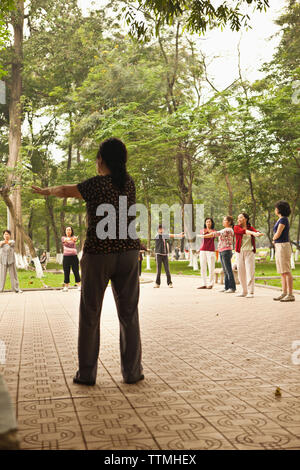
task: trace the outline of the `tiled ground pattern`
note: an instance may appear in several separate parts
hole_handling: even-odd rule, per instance
[[[119,361],[119,328],[111,290],[107,288],[101,322],[101,350],[97,386],[89,388],[72,384],[72,378],[77,368],[77,340],[79,292],[30,292],[19,295],[8,293],[0,295],[0,337],[7,345],[7,362],[0,367],[16,406],[22,449],[163,449],[300,449],[300,365],[292,365],[292,341],[300,340],[300,295],[296,302],[287,304],[276,303],[271,299],[275,292],[257,287],[255,299],[238,298],[218,292],[216,288],[211,291],[195,290],[199,283],[198,279],[179,277],[174,280],[174,289],[169,289],[164,278],[160,289],[153,289],[153,284],[141,285],[140,312],[145,380],[135,385],[122,385]],[[274,392],[278,385],[282,391],[282,398],[276,398]]]

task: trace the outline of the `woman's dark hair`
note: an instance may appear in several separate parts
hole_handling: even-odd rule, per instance
[[[242,215],[245,217],[246,221],[247,227],[250,227],[251,226],[250,222],[250,218],[248,214],[244,212],[242,212]]]
[[[122,192],[124,191],[126,182],[128,176],[126,168],[127,158],[127,150],[125,144],[120,140],[116,138],[109,138],[101,143],[97,156],[97,160],[101,157],[109,170],[110,170],[113,184],[115,186]]]
[[[211,228],[214,229],[215,225],[214,221],[211,217],[207,217],[204,222],[204,228],[207,228],[206,225],[207,220],[211,220],[212,226]]]
[[[70,226],[68,226],[65,228],[64,235],[66,235],[66,230],[67,228],[71,228],[71,235],[72,237],[74,235],[74,231],[72,227]]]
[[[3,231],[3,236],[5,233],[9,233],[10,237],[11,235],[11,231],[7,229]]]
[[[288,217],[291,213],[291,211],[289,203],[285,201],[281,200],[275,204],[275,208],[277,208],[279,213],[283,216]]]
[[[232,227],[234,226],[234,221],[233,217],[228,215],[229,216],[225,216],[225,219],[229,222]]]

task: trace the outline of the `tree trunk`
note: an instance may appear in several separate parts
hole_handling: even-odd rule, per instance
[[[148,226],[147,243],[147,249],[150,250],[151,248],[151,204],[148,203],[147,205],[148,221]]]
[[[251,175],[251,173],[249,173],[248,178],[249,185],[252,202],[253,213],[252,214],[252,224],[255,228],[256,218],[256,210],[257,204],[256,199],[254,193],[253,183]]]
[[[15,252],[19,255],[24,256],[26,252],[25,249],[24,238],[22,232],[20,232],[13,219],[12,218],[11,228],[12,234],[15,241]],[[14,206],[17,219],[22,222],[22,209],[21,194],[21,190],[19,186],[18,185],[16,189],[15,189],[11,198],[13,206]]]
[[[79,246],[80,252],[83,248],[84,240],[85,236],[83,224],[83,214],[81,213],[80,212],[78,216],[79,234]],[[77,163],[79,164],[81,161],[80,148],[77,148]],[[79,200],[80,211],[83,207],[83,201],[81,200]]]
[[[290,229],[293,224],[294,219],[296,214],[296,210],[298,202],[300,195],[300,182],[297,191],[297,193],[292,205],[291,209],[290,222]]]
[[[27,231],[29,237],[33,240],[33,221],[34,211],[33,207],[31,207],[30,212]]]
[[[80,214],[78,215],[79,231],[79,246],[80,252],[83,249],[84,239],[83,219],[83,218],[82,214]],[[80,207],[82,203],[80,200]]]
[[[67,198],[63,199],[62,208],[60,214],[60,230],[62,235],[64,234],[65,230],[65,208],[67,205]]]
[[[181,153],[178,153],[176,157],[176,163],[178,178],[178,182],[180,198],[182,204],[185,204],[188,191],[188,189],[185,184],[184,177],[183,156]]]
[[[46,252],[49,253],[50,251],[50,232],[49,225],[47,222],[46,227]]]
[[[147,243],[147,249],[149,250],[147,254],[146,253],[147,265],[146,270],[151,270],[150,260],[151,252],[150,253],[151,247],[151,204],[149,203],[147,203],[147,207],[148,223]]]
[[[233,193],[232,186],[230,181],[229,176],[226,170],[224,174],[226,183],[227,186],[229,199],[228,204],[228,215],[232,216],[233,210]]]
[[[33,239],[33,220],[34,212],[33,208],[31,208],[30,213],[28,225],[28,234],[31,239]]]
[[[273,240],[271,222],[271,212],[268,208],[267,224],[268,228],[267,232],[267,236],[269,241],[270,257],[271,257],[271,251],[273,247]]]
[[[73,134],[73,126],[72,113],[69,113],[69,115],[70,137],[68,149],[68,150],[67,173],[71,168],[72,162],[73,146],[72,142]],[[64,210],[67,204],[67,199],[66,197],[63,201],[62,209],[60,215],[61,229],[61,233],[65,233],[65,210]],[[78,149],[77,151],[77,162],[78,160]]]
[[[22,135],[21,131],[22,119],[22,106],[21,102],[22,88],[23,42],[24,14],[24,0],[18,0],[16,3],[16,9],[11,16],[11,20],[14,36],[14,41],[12,59],[12,67],[10,89],[9,118],[9,156],[7,164],[8,168],[14,170],[19,160],[20,154]],[[13,236],[16,242],[15,249],[17,254],[25,255],[24,237],[23,236],[13,218],[11,228]],[[15,208],[16,219],[22,224],[22,216],[21,195],[20,188],[17,186],[12,197],[12,203]],[[19,178],[15,176],[14,171],[10,171],[6,183],[7,188],[11,187],[12,181],[15,177],[18,183]]]
[[[181,207],[182,213],[182,232],[186,231],[185,230],[184,219],[184,205],[183,203]],[[180,249],[181,253],[184,253],[185,245],[185,238],[181,238],[180,243]]]
[[[5,203],[9,209],[11,217],[14,222],[15,225],[23,236],[24,240],[28,246],[30,253],[31,256],[34,262],[36,270],[36,274],[39,278],[43,277],[43,273],[41,265],[38,257],[37,256],[33,243],[30,237],[28,236],[23,227],[22,222],[17,219],[15,210],[11,200],[7,191],[3,191],[5,192],[2,192],[2,196]]]
[[[56,251],[57,253],[61,253],[61,239],[58,234],[56,225],[52,202],[48,195],[45,198],[46,209],[47,208],[50,218],[51,224],[54,234],[56,246]]]

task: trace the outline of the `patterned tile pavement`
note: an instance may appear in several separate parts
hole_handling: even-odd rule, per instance
[[[134,385],[126,385],[121,382],[119,358],[119,330],[116,312],[110,287],[106,291],[101,322],[101,350],[97,386],[89,388],[72,384],[72,378],[77,367],[77,340],[79,291],[28,292],[18,295],[10,293],[0,294],[0,338],[6,345],[6,364],[0,367],[16,407],[22,449],[144,449],[148,450],[221,449],[300,449],[300,366],[292,363],[292,342],[300,339],[300,295],[293,304],[274,303],[272,297],[276,291],[258,287],[254,299],[238,298],[218,292],[219,286],[210,291],[196,290],[199,282],[196,278],[174,277],[174,289],[169,289],[163,276],[161,289],[154,289],[151,283],[141,285],[140,313],[143,347],[144,381]],[[275,397],[275,389],[281,387],[282,397]],[[154,275],[146,275],[150,280]]]

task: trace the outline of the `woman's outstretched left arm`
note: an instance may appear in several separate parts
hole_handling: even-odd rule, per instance
[[[32,189],[34,193],[39,194],[45,196],[54,196],[63,198],[67,198],[70,197],[75,198],[82,199],[81,193],[79,191],[77,185],[65,185],[61,186],[52,187],[44,188],[40,188],[32,185]]]

